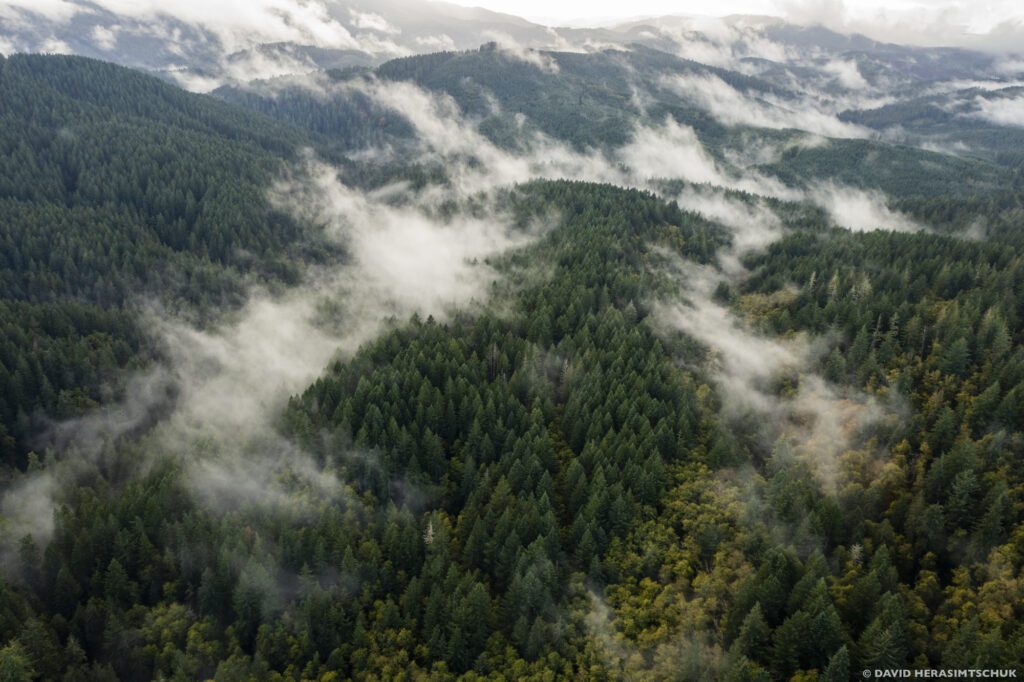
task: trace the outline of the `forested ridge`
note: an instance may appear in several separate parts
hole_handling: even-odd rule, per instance
[[[125,305],[148,298],[169,306],[210,307],[242,301],[246,272],[285,282],[297,279],[295,261],[317,256],[314,236],[287,213],[272,208],[266,198],[266,186],[306,139],[300,132],[208,98],[193,95],[122,67],[75,57],[16,55],[0,62],[0,320],[0,459],[22,467],[38,426],[32,422],[45,414],[60,420],[80,415],[116,390],[118,370],[145,362],[155,351]]]
[[[570,180],[534,180],[414,208],[416,198],[457,186],[461,169],[449,159],[403,163],[415,140],[409,121],[360,92],[313,98],[302,86],[269,96],[257,86],[196,96],[130,70],[79,57],[20,55],[0,60],[0,448],[5,488],[37,491],[52,529],[15,534],[5,506],[0,521],[0,680],[388,680],[851,680],[865,669],[1014,668],[1024,660],[1024,274],[1020,168],[860,139],[789,150],[757,169],[795,184],[821,176],[892,194],[891,206],[928,226],[916,232],[846,230],[815,204],[723,191],[722,202],[752,225],[767,210],[778,238],[748,249],[731,225],[686,209],[686,197],[713,188],[668,180],[652,191]],[[251,442],[167,436],[140,426],[99,444],[64,476],[48,475],[72,455],[36,446],[48,427],[96,415],[125,396],[127,379],[168,361],[140,308],[150,302],[211,327],[246,304],[253,284],[287,293],[369,256],[343,224],[368,206],[380,230],[390,214],[449,226],[468,216],[508,222],[511,247],[480,258],[485,291],[446,315],[392,315],[369,340],[335,358],[253,432],[285,465],[272,480],[243,477]],[[501,114],[488,119],[485,91],[547,134],[580,149],[621,143],[630,83],[611,67],[627,53],[634,70],[709,69],[653,50],[558,57],[557,72],[509,58],[493,47],[397,60],[377,70],[319,75],[332,82],[375,77],[449,93],[499,149],[512,149],[523,128]],[[313,153],[336,164],[348,187],[372,191],[376,205],[335,191],[342,229],[318,213],[287,210],[268,192]],[[242,449],[238,499],[208,499],[195,482],[232,445]],[[649,116],[689,122],[707,140],[728,139],[737,132],[677,103],[661,102]],[[756,380],[738,384],[728,360],[749,335],[763,344],[750,354]],[[774,87],[717,69],[736,89]],[[671,316],[673,308],[711,312],[688,325]],[[706,329],[722,318],[728,340],[708,343]],[[311,307],[328,324],[331,316],[340,299]],[[358,152],[381,146],[385,160],[365,162]],[[326,234],[347,234],[355,256]],[[520,88],[548,95],[519,103]]]
[[[999,194],[1007,185],[1020,184],[1014,128],[982,126],[995,151],[960,155],[940,154],[912,145],[872,139],[832,139],[825,145],[800,145],[804,132],[729,125],[666,82],[680,76],[697,79],[693,88],[714,88],[716,81],[754,99],[794,97],[783,87],[738,71],[708,66],[638,45],[594,54],[536,53],[545,68],[487,43],[481,49],[397,58],[374,69],[354,69],[321,73],[311,86],[307,79],[281,78],[245,88],[226,86],[214,91],[214,95],[316,133],[343,147],[359,149],[376,144],[399,144],[413,133],[399,116],[368,101],[357,86],[368,79],[412,84],[453,98],[467,117],[478,120],[479,131],[497,145],[510,148],[521,146],[530,132],[537,131],[582,150],[605,148],[628,142],[634,124],[659,125],[668,117],[693,129],[710,154],[726,165],[730,156],[767,143],[790,143],[779,158],[756,168],[796,187],[827,179],[857,187],[881,189],[895,199],[975,200]],[[872,111],[843,113],[844,121],[870,124]],[[967,118],[955,130],[959,134],[972,131],[978,124]],[[649,94],[638,102],[638,88]],[[909,136],[897,129],[897,140]],[[786,105],[799,109],[799,101]]]

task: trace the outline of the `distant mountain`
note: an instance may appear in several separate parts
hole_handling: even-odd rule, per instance
[[[183,306],[206,310],[242,299],[245,273],[262,273],[279,282],[295,279],[292,256],[304,255],[295,245],[310,236],[295,220],[270,206],[264,188],[310,138],[299,130],[205,96],[189,93],[133,70],[83,57],[20,55],[0,60],[0,165],[0,309],[4,331],[0,345],[0,365],[15,368],[13,374],[0,370],[0,461],[21,463],[44,413],[63,419],[77,416],[122,389],[116,372],[155,353],[135,317],[124,311],[134,301],[151,296],[171,308]],[[52,358],[56,355],[78,358],[74,371]]]
[[[829,179],[860,188],[879,189],[897,197],[983,195],[996,191],[1008,177],[1007,170],[992,164],[993,155],[982,150],[978,158],[961,158],[935,143],[923,149],[904,143],[925,141],[901,139],[883,126],[869,125],[871,111],[849,112],[841,118],[829,110],[861,105],[870,94],[852,96],[813,63],[793,68],[804,75],[802,83],[762,68],[760,75],[703,64],[641,45],[587,54],[547,51],[516,54],[492,44],[475,50],[398,58],[373,69],[332,72],[314,86],[285,78],[217,89],[213,94],[333,140],[349,151],[401,144],[413,134],[402,115],[369,101],[353,83],[407,82],[456,101],[461,114],[499,147],[514,149],[527,142],[533,131],[581,150],[613,150],[632,141],[637,125],[661,126],[667,118],[689,127],[722,168],[732,169],[754,150],[769,154],[770,160],[753,160],[759,171],[797,187]],[[961,181],[966,175],[975,179],[969,187]],[[806,143],[810,132],[818,142]],[[751,64],[744,60],[737,68],[743,69]],[[962,156],[972,156],[965,147]]]
[[[349,0],[328,2],[324,14],[296,5],[295,12],[268,13],[261,22],[237,23],[214,9],[177,8],[173,3],[159,9],[113,7],[103,1],[68,0],[57,13],[21,0],[0,0],[0,52],[63,52],[98,58],[165,75],[192,89],[207,90],[225,81],[241,81],[326,68],[374,65],[397,56],[474,47],[492,39],[535,47],[555,45],[568,39],[589,39],[603,32],[566,30],[561,33],[510,15],[427,0]]]
[[[1024,655],[1024,91],[1007,64],[975,52],[907,48],[751,16],[712,23],[671,17],[598,32],[553,31],[504,15],[423,3],[332,4],[326,13],[312,0],[248,0],[226,17],[216,0],[174,0],[177,16],[144,15],[123,0],[70,3],[5,0],[3,48],[101,51],[150,73],[83,56],[26,54],[0,58],[0,680],[455,680],[512,679],[847,680],[860,669],[1010,670]]]
[[[880,42],[859,34],[845,35],[821,26],[798,26],[773,17],[735,16],[718,19],[665,16],[599,29],[550,28],[507,14],[427,0],[332,0],[322,5],[255,5],[251,13],[234,18],[215,6],[182,4],[123,6],[108,0],[73,0],[45,6],[26,0],[0,0],[0,53],[29,52],[68,53],[97,58],[156,73],[192,90],[209,91],[220,85],[333,68],[373,67],[395,57],[474,48],[491,41],[519,48],[589,51],[639,44],[710,65],[743,70],[747,74],[763,73],[780,84],[803,77],[800,67],[830,67],[833,76],[849,75],[845,85],[910,86],[921,81],[991,77],[996,66],[993,55],[961,49],[908,47]]]

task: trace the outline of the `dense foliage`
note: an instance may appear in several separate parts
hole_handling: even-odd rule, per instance
[[[592,54],[534,53],[530,58],[489,43],[476,50],[411,56],[392,60],[371,71],[346,70],[294,83],[285,78],[245,88],[223,87],[215,95],[301,127],[347,149],[364,149],[375,144],[403,144],[411,134],[401,118],[371,105],[352,84],[371,80],[408,82],[453,99],[467,119],[477,122],[481,132],[500,147],[517,148],[533,130],[581,149],[605,149],[629,142],[636,124],[658,127],[668,118],[692,128],[706,149],[726,168],[730,158],[750,152],[749,147],[781,148],[780,157],[757,167],[793,186],[811,186],[826,180],[855,187],[879,189],[899,199],[973,199],[995,195],[1014,182],[1014,171],[1019,165],[1015,130],[977,124],[969,118],[955,130],[967,141],[979,145],[977,154],[958,156],[927,151],[917,147],[867,139],[834,139],[818,144],[806,144],[806,134],[796,130],[777,130],[725,125],[687,92],[666,84],[675,76],[714,79],[754,99],[767,98],[793,110],[804,106],[796,95],[772,83],[734,71],[705,65],[634,44],[629,51],[611,50]],[[912,139],[955,149],[954,141],[936,133]],[[843,118],[867,126],[873,125],[869,112],[850,112]],[[996,149],[988,154],[979,136]]]
[[[117,392],[114,377],[155,357],[133,304],[142,295],[193,311],[217,311],[238,302],[244,276],[294,283],[299,262],[325,254],[307,228],[269,205],[264,190],[303,144],[355,149],[409,134],[401,120],[383,118],[358,96],[334,112],[286,89],[278,100],[226,89],[218,99],[187,95],[149,78],[87,59],[25,56],[0,62],[0,451],[12,479],[52,483],[53,527],[45,540],[4,537],[4,576],[0,581],[0,680],[524,679],[845,680],[879,668],[1011,668],[1024,659],[1024,270],[1019,171],[864,140],[791,151],[775,170],[783,177],[838,176],[854,185],[894,187],[900,209],[950,234],[841,231],[822,209],[729,191],[722,200],[758,203],[778,216],[785,237],[742,258],[747,274],[727,281],[715,263],[732,242],[727,229],[652,193],[578,182],[536,181],[487,196],[516,227],[549,226],[535,241],[490,259],[496,273],[485,302],[439,318],[399,319],[290,399],[275,425],[281,454],[317,474],[303,477],[285,467],[272,490],[247,490],[241,501],[197,496],[191,462],[216,455],[217,443],[182,441],[168,458],[151,434],[137,433],[76,464],[70,485],[45,477],[55,453],[29,453],[39,421],[80,416]],[[470,111],[476,89],[463,70],[506,84],[504,106],[518,88],[550,88],[550,98],[518,103],[544,131],[584,146],[614,139],[627,83],[610,78],[582,95],[575,89],[609,71],[581,55],[559,56],[555,72],[488,49],[389,62],[377,74],[449,91]],[[772,406],[759,412],[734,409],[715,350],[666,320],[664,309],[685,299],[684,284],[709,273],[722,279],[712,299],[764,339],[814,342],[809,366],[791,367],[756,389]],[[858,428],[836,428],[837,452],[797,441],[814,416],[796,402],[802,388],[818,384],[842,409],[865,416]],[[445,178],[420,169],[362,170],[347,160],[357,182],[374,185],[397,176],[422,185]],[[629,59],[653,61],[644,68],[697,68],[639,49]],[[473,210],[474,199],[437,209],[448,216]],[[662,195],[678,195],[685,185],[668,182]],[[868,182],[878,163],[892,172]]]
[[[81,58],[19,55],[0,61],[0,329],[0,462],[23,467],[37,418],[76,416],[110,395],[115,371],[152,354],[134,316],[124,306],[149,296],[171,306],[208,307],[240,301],[246,270],[286,282],[298,276],[293,260],[307,254],[296,247],[310,236],[293,218],[269,205],[267,187],[304,138],[302,133],[209,98],[188,94],[157,80],[120,67]]]

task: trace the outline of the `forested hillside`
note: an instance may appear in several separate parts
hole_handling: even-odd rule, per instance
[[[527,143],[533,130],[582,150],[612,148],[627,144],[637,122],[655,126],[668,118],[691,127],[709,153],[726,165],[754,150],[783,146],[786,152],[756,167],[790,185],[803,186],[828,180],[857,187],[878,189],[896,197],[974,197],[991,195],[1012,181],[1013,170],[1021,164],[1002,143],[998,165],[989,151],[960,158],[909,145],[865,139],[832,139],[826,144],[805,144],[799,116],[790,113],[806,105],[798,93],[737,71],[708,66],[636,44],[628,50],[588,54],[533,52],[529,60],[491,44],[467,52],[420,55],[388,61],[376,69],[327,72],[311,82],[308,78],[281,78],[242,88],[225,86],[213,94],[338,141],[347,149],[360,149],[407,140],[411,131],[359,90],[368,79],[411,83],[454,99],[463,115],[478,122],[479,131],[500,147],[515,148]],[[740,129],[721,111],[750,105],[767,112],[738,119]],[[842,119],[871,126],[877,112],[848,112]],[[727,91],[710,109],[698,92],[703,89]],[[999,134],[1001,143],[1017,132],[985,128],[988,135]],[[757,126],[758,116],[779,120],[768,129]],[[671,78],[683,78],[684,90],[671,86]],[[867,128],[857,136],[870,137]]]
[[[1004,153],[944,153],[873,134],[907,113],[897,108],[842,114],[829,97],[855,99],[815,61],[710,65],[641,45],[579,53],[529,51],[494,42],[475,50],[410,56],[370,69],[323,71],[191,95],[152,77],[84,57],[13,55],[0,66],[0,680],[681,680],[841,682],[875,670],[1016,669],[1024,659],[1024,188],[1013,134]],[[842,53],[869,89],[898,75],[917,98],[935,79],[968,77],[991,63],[930,64],[937,54],[805,30],[784,39]]]
[[[20,55],[0,60],[0,325],[0,454],[5,464],[23,467],[40,419],[80,416],[118,390],[118,371],[144,362],[156,352],[126,306],[153,301],[172,307],[230,305],[242,301],[246,272],[286,282],[297,278],[294,261],[314,252],[313,237],[293,217],[270,206],[264,190],[306,138],[299,132],[208,98],[196,96],[124,68],[81,58]]]
[[[939,144],[971,149],[973,155],[984,156],[1001,164],[1017,167],[1024,161],[1019,154],[1022,133],[1019,128],[1003,126],[980,115],[986,106],[1003,102],[1008,103],[1023,93],[1020,87],[1007,87],[992,91],[973,88],[938,94],[928,94],[873,109],[848,111],[841,114],[844,120],[863,124],[878,130],[899,129],[903,136],[933,141]]]

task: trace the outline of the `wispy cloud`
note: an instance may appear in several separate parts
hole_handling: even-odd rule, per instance
[[[831,137],[862,138],[872,135],[871,131],[839,120],[834,114],[817,109],[813,104],[807,101],[786,102],[774,97],[769,93],[742,93],[715,75],[696,75],[689,74],[664,78],[661,84],[704,109],[723,124],[733,126],[741,125],[773,129],[796,129]]]
[[[975,99],[977,110],[970,115],[1001,125],[1009,126],[1024,127],[1024,96],[1018,97],[993,97],[987,98],[979,97]]]
[[[887,205],[884,194],[876,190],[865,190],[841,186],[831,182],[824,182],[810,189],[809,198],[826,210],[837,224],[856,232],[880,230],[888,230],[900,232],[914,232],[926,229],[904,214],[891,210]]]

